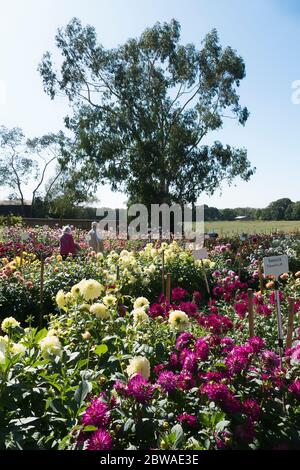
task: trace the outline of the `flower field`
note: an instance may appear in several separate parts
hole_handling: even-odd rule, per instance
[[[59,449],[63,450],[158,449],[214,450],[219,449],[300,449],[300,240],[298,235],[258,235],[242,240],[238,237],[209,242],[209,259],[195,260],[191,251],[176,243],[149,243],[118,241],[105,241],[104,252],[97,254],[88,250],[84,232],[77,231],[76,237],[82,248],[79,256],[63,261],[58,253],[56,230],[31,229],[24,238],[24,228],[16,227],[1,231],[0,300],[1,333],[0,340],[0,449]],[[274,281],[262,275],[260,262],[263,257],[278,254],[289,254],[290,272],[280,276],[280,291],[284,336],[284,347],[281,355],[278,347]],[[249,311],[253,313],[254,331],[249,330]]]

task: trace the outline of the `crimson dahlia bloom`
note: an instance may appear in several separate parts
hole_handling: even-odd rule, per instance
[[[194,336],[191,333],[187,332],[182,332],[178,337],[176,341],[176,349],[180,350],[187,346],[190,342],[194,340]]]
[[[159,364],[153,367],[153,373],[157,375],[163,371],[166,367],[164,364]]]
[[[219,401],[223,401],[228,398],[231,393],[227,385],[223,384],[213,383],[209,383],[202,386],[200,392],[207,395],[209,399],[210,400],[218,402]]]
[[[127,391],[127,395],[132,397],[138,402],[144,404],[152,399],[153,393],[156,387],[152,385],[145,379],[139,374],[137,374],[128,382]]]
[[[243,302],[239,302],[234,304],[234,307],[235,311],[240,318],[243,319],[244,319],[248,310],[248,302],[244,301]]]
[[[256,337],[252,337],[248,340],[248,344],[253,348],[254,352],[258,352],[262,350],[265,346],[265,343],[263,339],[259,337],[255,336]]]
[[[243,407],[241,403],[238,399],[234,397],[232,393],[230,392],[226,398],[219,403],[220,406],[223,411],[229,414],[233,414],[240,413],[243,411]]]
[[[196,383],[195,380],[190,372],[183,371],[179,374],[178,379],[178,388],[180,388],[182,390],[189,390],[194,387],[195,387]]]
[[[228,337],[225,337],[221,339],[220,343],[222,347],[223,352],[227,353],[231,351],[233,349],[234,345],[234,340],[232,338]]]
[[[191,427],[195,427],[197,424],[197,420],[196,416],[188,414],[189,413],[183,413],[177,417],[177,422],[178,420],[181,424],[185,424]]]
[[[197,306],[195,303],[191,302],[180,302],[179,306],[180,310],[184,311],[188,316],[192,317],[196,315],[197,311]]]
[[[248,416],[250,418],[255,422],[256,421],[258,421],[261,413],[261,408],[259,404],[255,400],[251,399],[247,399],[243,404],[244,411]]]
[[[290,385],[288,389],[290,393],[292,393],[299,401],[300,399],[300,379],[296,380],[291,384]]]
[[[273,369],[277,368],[280,364],[280,359],[278,355],[274,352],[270,350],[264,350],[262,354],[262,358],[265,365],[268,369]]]
[[[172,300],[174,300],[176,302],[183,300],[187,295],[188,293],[186,290],[180,287],[177,287],[172,289]]]
[[[174,352],[170,354],[170,358],[169,361],[171,366],[173,367],[177,367],[179,365],[179,361],[177,353]]]
[[[225,371],[210,371],[205,374],[202,374],[201,377],[203,380],[204,378],[206,382],[220,382],[224,379],[227,378],[227,372]],[[199,376],[200,378],[200,375]]]
[[[174,391],[177,387],[177,381],[178,379],[176,374],[175,374],[171,371],[163,371],[159,376],[157,382],[165,392],[170,392]]]
[[[194,352],[191,352],[187,353],[183,362],[183,370],[185,371],[192,372],[196,370],[197,368],[197,356]]]
[[[148,313],[149,317],[153,318],[160,317],[158,316],[164,317],[166,314],[166,310],[163,305],[157,303],[152,305],[151,305],[148,311]]]
[[[207,343],[203,338],[200,338],[196,341],[195,346],[195,351],[197,358],[203,361],[205,361],[208,359],[209,353],[209,347]]]
[[[106,431],[102,429],[98,429],[100,430],[94,432],[89,439],[87,445],[87,450],[111,450],[112,448],[112,438],[110,434]]]
[[[273,305],[277,304],[276,303],[275,292],[272,292],[270,295],[270,303]],[[281,302],[284,301],[284,295],[282,291],[279,291],[279,297]]]
[[[200,303],[202,299],[202,295],[201,292],[197,291],[194,291],[193,294],[193,300],[196,304],[200,305],[198,304]]]
[[[85,426],[90,425],[100,427],[104,427],[108,425],[110,419],[109,412],[109,408],[107,404],[103,402],[100,398],[97,398],[88,406],[83,416],[82,421]]]
[[[251,354],[254,352],[252,346],[249,344],[239,346],[235,346],[228,355],[225,360],[225,363],[228,369],[231,374],[236,374],[241,372],[249,366],[251,358]]]
[[[121,396],[127,396],[127,387],[125,383],[120,381],[121,380],[117,380],[114,385],[114,388],[117,393]]]
[[[225,316],[226,315],[216,314],[213,313],[206,316],[201,316],[198,320],[199,324],[205,328],[211,330],[213,334],[217,335],[227,333],[227,330],[228,331],[233,328],[233,324],[229,317]]]

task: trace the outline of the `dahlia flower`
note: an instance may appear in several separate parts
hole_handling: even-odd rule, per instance
[[[60,356],[62,352],[62,347],[58,337],[57,337],[53,335],[48,335],[40,341],[39,344],[42,354],[45,358],[49,358],[52,356]]]
[[[127,390],[127,395],[133,397],[137,402],[141,403],[145,403],[149,401],[152,397],[154,391],[156,387],[150,384],[141,374],[137,374],[133,378],[132,377],[128,383]]]
[[[4,319],[1,324],[1,328],[4,333],[8,333],[10,330],[20,326],[20,323],[13,317],[8,317]]]
[[[80,289],[82,295],[86,301],[93,300],[101,295],[102,288],[101,284],[98,281],[90,279],[91,280],[84,280],[79,283]]]
[[[127,372],[128,376],[132,376],[136,374],[141,374],[142,378],[148,379],[150,376],[150,364],[147,358],[142,356],[138,356],[131,359],[129,364],[127,368]]]
[[[56,295],[56,302],[59,308],[61,309],[66,305],[66,301],[65,294],[63,290],[59,290]]]
[[[149,300],[144,297],[138,297],[135,301],[133,305],[134,309],[141,308],[148,308],[149,306]]]
[[[87,450],[108,450],[112,449],[112,438],[110,434],[106,431],[102,429],[98,429],[100,430],[94,432],[89,439],[87,445]]]
[[[132,311],[134,322],[137,323],[149,322],[149,317],[145,311],[142,307],[137,307]]]
[[[183,311],[177,310],[173,310],[175,311],[170,312],[169,319],[169,323],[172,329],[179,331],[183,331],[189,328],[190,325],[188,316]]]
[[[103,402],[100,398],[96,398],[87,408],[82,418],[82,423],[86,426],[90,425],[100,427],[106,427],[108,424],[110,419],[109,412],[109,408],[107,404]]]
[[[177,422],[178,420],[181,424],[185,424],[191,427],[195,427],[197,424],[197,420],[196,416],[188,414],[189,413],[183,413],[177,417]]]
[[[107,306],[102,303],[96,303],[92,305],[91,304],[90,311],[93,314],[95,314],[96,318],[101,319],[106,319],[110,318],[110,313],[107,307]]]
[[[162,372],[161,372],[158,378],[157,382],[165,392],[171,392],[177,388],[177,375],[170,371],[164,371]]]

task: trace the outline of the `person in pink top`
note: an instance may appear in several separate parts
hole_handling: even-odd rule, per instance
[[[77,251],[77,247],[74,241],[73,236],[71,232],[71,228],[69,226],[65,226],[62,231],[64,232],[60,238],[60,253],[64,259],[69,255],[76,255]]]

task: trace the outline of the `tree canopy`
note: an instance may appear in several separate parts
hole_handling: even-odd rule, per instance
[[[43,195],[46,200],[56,182],[63,172],[58,163],[61,155],[62,149],[66,147],[67,140],[62,132],[55,134],[49,134],[29,139],[25,137],[23,131],[19,128],[15,128],[9,129],[1,125],[0,130],[0,185],[9,187],[10,191],[10,198],[19,199],[24,213],[24,191],[31,181],[31,209],[34,206],[38,196]],[[57,170],[45,187],[46,178],[49,178],[49,170],[56,164]]]
[[[49,52],[45,53],[39,68],[45,90],[53,100],[58,95],[65,95],[72,105],[73,114],[65,119],[66,127],[73,132],[75,145],[70,153],[64,152],[64,166],[70,165],[77,178],[88,185],[109,183],[113,190],[123,190],[131,202],[148,203],[195,203],[202,191],[211,194],[226,180],[230,184],[238,176],[247,182],[254,171],[247,157],[247,151],[243,148],[235,148],[217,141],[209,145],[206,138],[209,134],[222,128],[225,119],[233,119],[243,126],[246,122],[249,114],[247,108],[241,106],[237,91],[241,81],[245,76],[244,60],[230,47],[221,47],[216,29],[206,35],[199,50],[193,44],[181,45],[180,40],[180,24],[175,19],[168,23],[157,23],[143,32],[139,38],[132,39],[113,49],[106,49],[97,42],[95,29],[91,26],[83,26],[75,17],[66,27],[58,30],[56,44],[62,56],[61,66],[56,70]]]

